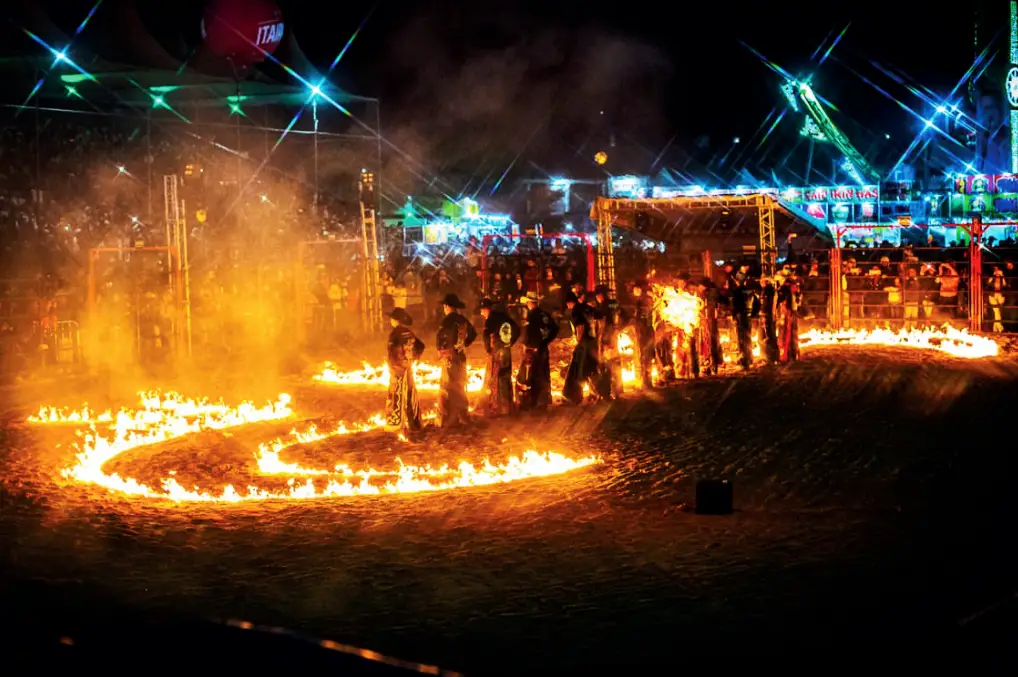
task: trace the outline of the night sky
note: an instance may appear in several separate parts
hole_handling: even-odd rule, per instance
[[[973,2],[933,11],[923,2],[850,3],[782,2],[670,3],[670,10],[655,11],[652,5],[615,4],[616,9],[598,11],[593,3],[568,0],[556,2],[478,3],[447,1],[419,3],[381,2],[337,75],[357,91],[385,98],[394,114],[405,101],[440,108],[450,83],[471,83],[473,60],[498,60],[505,67],[499,84],[515,91],[535,86],[576,92],[577,108],[608,109],[618,114],[615,124],[622,128],[679,135],[690,141],[703,134],[713,137],[749,136],[771,108],[782,104],[778,77],[739,42],[743,41],[791,72],[812,72],[810,56],[829,34],[851,26],[816,76],[817,90],[855,121],[894,133],[911,127],[906,114],[851,72],[857,70],[915,109],[921,103],[880,73],[873,62],[898,71],[920,84],[945,95],[965,72],[973,57]],[[349,9],[327,30],[321,30],[321,13],[308,3],[295,3],[288,16],[304,48],[314,60],[329,61],[339,36],[347,36],[362,18],[362,11]],[[984,28],[985,40],[1000,30],[999,47],[1006,47],[1006,3],[1000,1],[998,25]],[[527,73],[518,86],[512,75]],[[600,50],[606,50],[604,63],[597,63]],[[512,104],[530,107],[526,99]]]
[[[671,160],[686,152],[707,160],[727,151],[738,136],[749,152],[768,112],[784,107],[779,78],[749,47],[794,74],[814,73],[815,90],[838,109],[831,115],[864,154],[894,156],[906,147],[921,123],[891,98],[921,114],[926,104],[880,69],[899,75],[906,83],[946,96],[973,61],[973,23],[978,6],[985,5],[979,28],[984,45],[996,36],[995,49],[1006,50],[1007,3],[973,2],[934,9],[923,3],[894,1],[875,3],[741,2],[627,6],[574,2],[405,2],[382,0],[376,4],[280,2],[287,28],[313,63],[326,66],[367,15],[365,26],[330,80],[356,94],[381,98],[386,135],[446,171],[463,170],[479,161],[503,163],[522,150],[535,165],[564,164],[563,156],[592,154],[609,136],[650,150],[667,148]],[[774,149],[758,148],[756,170],[779,162],[786,146],[796,141],[801,120],[786,119],[771,137]],[[91,2],[45,2],[50,16],[63,26],[77,24]],[[164,22],[198,23],[202,2],[183,0],[163,6]],[[117,0],[111,0],[88,29],[91,39],[116,40],[102,34],[102,16]],[[817,60],[841,31],[845,33],[821,66]]]

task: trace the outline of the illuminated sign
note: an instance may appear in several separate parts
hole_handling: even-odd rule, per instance
[[[255,45],[261,47],[267,45],[280,43],[283,37],[284,27],[283,22],[268,22],[259,25],[257,31]]]
[[[1005,86],[1010,108],[1010,131],[1011,165],[1010,169],[1012,173],[1018,173],[1018,1],[1010,0],[1010,68],[1006,77]]]
[[[825,187],[815,186],[803,188],[788,188],[781,191],[780,195],[784,200],[794,203],[819,203],[823,202],[850,203],[870,202],[879,200],[879,188],[876,184],[858,187],[846,186]]]
[[[436,223],[434,224],[430,224],[424,227],[424,242],[429,245],[442,244],[447,241],[447,224],[441,223]]]
[[[608,178],[608,196],[619,198],[646,198],[649,192],[648,179],[637,176],[620,176]]]

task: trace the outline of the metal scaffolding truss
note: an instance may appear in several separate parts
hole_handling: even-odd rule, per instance
[[[596,213],[597,239],[597,265],[598,283],[607,287],[614,298],[616,294],[616,287],[614,253],[612,237],[613,213],[607,210],[599,209]]]
[[[598,197],[594,205],[593,216],[598,228],[598,249],[599,279],[602,284],[607,284],[614,292],[614,263],[610,232],[619,215],[629,216],[640,212],[658,214],[667,218],[670,213],[695,211],[706,212],[736,209],[753,209],[757,210],[759,229],[759,254],[762,271],[766,275],[773,275],[777,255],[775,224],[775,209],[782,207],[775,197],[766,193],[753,193],[744,195],[724,194],[662,198],[647,198],[631,199]]]

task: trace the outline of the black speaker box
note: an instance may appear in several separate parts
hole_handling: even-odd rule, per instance
[[[733,485],[729,480],[709,479],[698,481],[696,485],[695,506],[695,513],[703,515],[725,515],[733,513]]]

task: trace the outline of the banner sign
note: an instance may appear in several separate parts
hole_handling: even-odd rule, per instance
[[[791,188],[783,189],[780,193],[781,198],[789,202],[797,204],[802,203],[859,203],[879,201],[879,188],[876,184],[858,187],[846,186],[813,186],[802,188]]]

